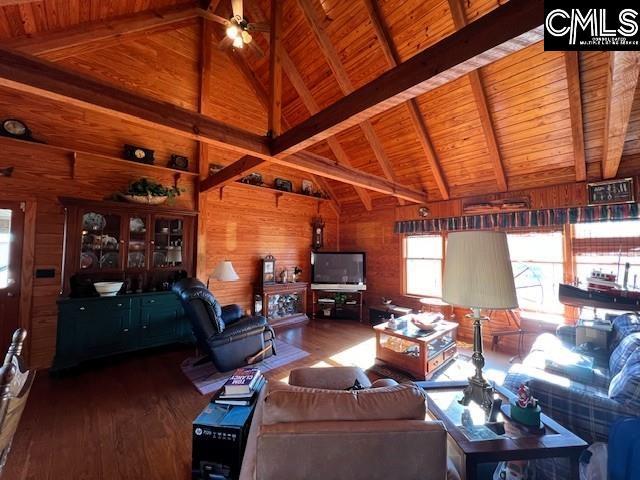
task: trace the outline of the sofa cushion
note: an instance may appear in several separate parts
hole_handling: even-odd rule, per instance
[[[640,349],[636,349],[628,359],[620,372],[612,378],[609,389],[609,397],[621,403],[626,406],[636,408],[640,408]]]
[[[345,390],[353,386],[356,380],[365,388],[371,387],[371,382],[365,373],[361,368],[352,366],[341,366],[337,367],[303,367],[292,370],[289,375],[289,384],[302,387],[336,390]]]
[[[613,351],[610,358],[610,365],[609,363],[611,377],[613,377],[620,373],[629,358],[640,346],[640,332],[636,332],[625,337]]]
[[[406,384],[356,391],[328,390],[293,386],[278,382],[270,382],[264,404],[263,423],[268,424],[317,421],[393,420],[424,420],[426,413],[426,396],[423,390],[412,384]]]
[[[624,338],[633,333],[640,332],[640,317],[634,313],[625,313],[614,318],[612,322],[613,328],[613,335],[611,344],[611,348],[614,349],[619,345]]]

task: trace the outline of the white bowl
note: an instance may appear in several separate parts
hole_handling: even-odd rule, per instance
[[[122,286],[124,282],[95,282],[94,286],[97,292],[102,296],[114,296],[118,293]]]

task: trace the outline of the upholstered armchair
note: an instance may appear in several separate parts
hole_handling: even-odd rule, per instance
[[[274,333],[264,316],[245,316],[240,306],[235,304],[222,307],[213,295],[202,282],[194,278],[186,278],[174,284],[173,290],[180,298],[184,309],[191,322],[194,334],[200,349],[207,354],[218,370],[222,372],[232,370],[263,359],[275,354]]]

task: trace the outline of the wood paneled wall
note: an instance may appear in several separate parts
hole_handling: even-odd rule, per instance
[[[251,309],[254,284],[259,281],[261,270],[261,258],[269,254],[276,258],[276,274],[283,269],[298,266],[303,270],[301,281],[309,281],[313,217],[318,215],[317,200],[283,196],[276,207],[274,192],[243,188],[239,186],[229,186],[224,188],[221,199],[218,190],[208,193],[206,228],[207,232],[207,248],[206,271],[211,273],[219,261],[230,260],[240,278],[237,282],[222,282],[211,280],[210,289],[222,304],[238,303],[245,309]],[[320,214],[325,221],[325,248],[337,249],[338,225],[336,216],[327,205],[323,204],[320,209]],[[206,278],[200,279],[206,283]]]

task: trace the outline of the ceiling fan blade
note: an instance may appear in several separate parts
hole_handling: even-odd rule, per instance
[[[266,23],[249,23],[248,25],[248,29],[250,30],[262,32],[269,32],[270,30],[270,25]]]
[[[257,44],[255,41],[250,42],[252,43],[246,44],[245,44],[249,49],[258,59],[262,59],[265,55],[263,51]]]
[[[233,44],[233,40],[227,36],[225,35],[223,39],[218,43],[218,48],[222,50],[224,50],[228,48]]]
[[[243,18],[243,1],[241,0],[231,0],[233,15],[237,17]]]

